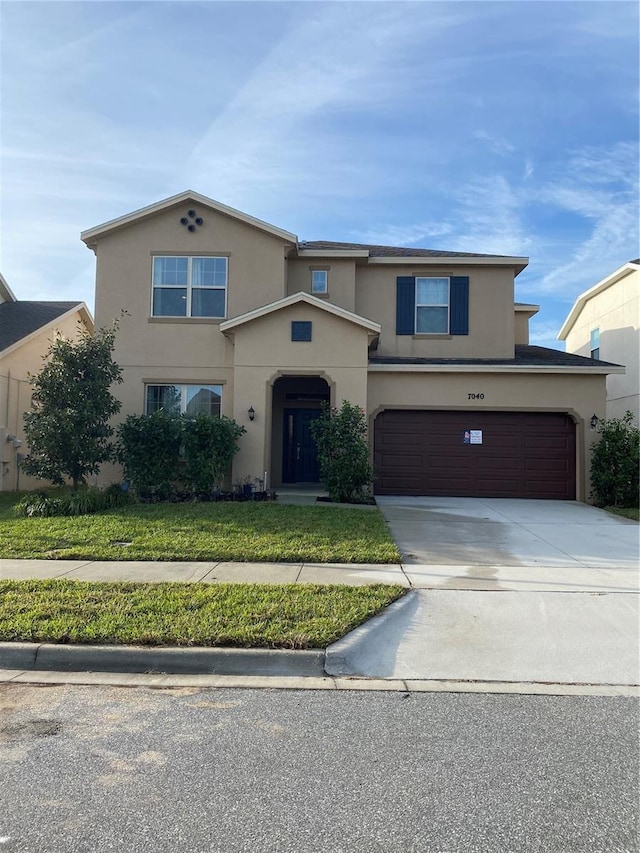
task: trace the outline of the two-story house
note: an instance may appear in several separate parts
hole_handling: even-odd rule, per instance
[[[296,235],[189,190],[84,232],[81,238],[97,255],[96,323],[103,327],[126,308],[114,356],[123,369],[124,383],[116,391],[123,402],[121,417],[164,407],[231,416],[247,428],[234,464],[233,478],[267,475],[268,486],[318,481],[319,470],[309,428],[325,400],[338,407],[345,398],[367,412],[378,494],[485,496],[584,499],[588,493],[588,452],[595,435],[588,427],[593,414],[604,415],[606,374],[619,369],[599,361],[528,345],[528,322],[538,306],[514,303],[514,278],[527,266],[527,258],[342,243],[300,241]]]
[[[578,296],[558,335],[558,339],[565,341],[568,352],[619,363],[626,367],[625,374],[612,375],[607,378],[606,413],[607,418],[621,418],[629,410],[640,422],[640,259],[635,259],[624,264]]]

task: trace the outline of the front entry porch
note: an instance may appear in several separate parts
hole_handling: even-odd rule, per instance
[[[320,416],[323,402],[329,403],[330,393],[328,383],[320,376],[284,376],[277,379],[273,385],[272,418],[272,461],[273,481],[275,486],[319,483],[320,475],[315,444],[311,435],[311,424]]]

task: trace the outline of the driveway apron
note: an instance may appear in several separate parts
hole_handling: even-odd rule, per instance
[[[415,589],[411,606],[401,606],[360,628],[330,649],[327,670],[332,674],[402,678],[609,684],[638,684],[640,667],[638,649],[638,561],[640,528],[638,524],[577,502],[498,499],[379,497],[378,502],[402,555],[405,572]]]

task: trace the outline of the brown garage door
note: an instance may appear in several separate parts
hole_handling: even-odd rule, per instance
[[[560,413],[419,411],[389,410],[376,416],[374,437],[375,493],[382,495],[415,495],[575,499],[575,424],[568,415]]]

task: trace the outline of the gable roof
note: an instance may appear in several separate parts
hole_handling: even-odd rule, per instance
[[[81,232],[81,238],[89,248],[95,251],[98,239],[107,234],[117,231],[148,217],[156,215],[180,204],[189,203],[198,204],[247,224],[291,244],[294,252],[300,257],[356,257],[367,259],[367,263],[411,263],[411,259],[420,259],[421,263],[438,263],[454,260],[458,263],[509,266],[515,269],[516,275],[528,265],[528,258],[486,254],[344,242],[326,241],[299,241],[296,235],[194,191],[187,190]]]
[[[631,273],[640,269],[640,259],[636,259],[626,263],[609,275],[590,288],[579,295],[574,303],[569,314],[557,335],[557,340],[565,340],[573,327],[587,301],[597,295],[622,279]]]
[[[0,304],[0,353],[4,353],[8,349],[23,342],[33,334],[54,323],[75,310],[79,311],[85,322],[92,327],[93,323],[91,316],[84,302],[60,301],[61,302],[15,301]]]
[[[88,247],[95,250],[98,238],[151,216],[155,215],[180,204],[191,202],[198,204],[242,222],[281,239],[285,242],[294,244],[298,241],[296,235],[279,228],[191,190],[187,190],[180,193],[94,227],[81,232],[81,238]]]
[[[299,292],[263,306],[259,308],[220,323],[220,330],[225,333],[233,330],[239,326],[298,303],[305,303],[360,326],[375,335],[380,334],[381,325],[329,302],[319,299],[305,292]]]

